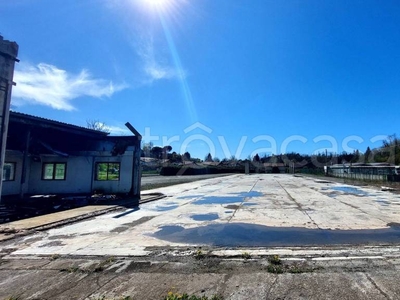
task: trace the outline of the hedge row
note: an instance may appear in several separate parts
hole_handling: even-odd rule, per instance
[[[169,166],[165,167],[161,167],[160,175],[168,176],[181,175],[198,175],[211,174],[234,173],[245,173],[245,171],[244,167],[242,168],[233,168],[211,167],[206,167],[200,168],[186,167]],[[254,173],[254,170],[250,170],[251,173]]]

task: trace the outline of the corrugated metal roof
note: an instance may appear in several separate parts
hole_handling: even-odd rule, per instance
[[[14,119],[18,121],[24,119],[28,121],[39,122],[46,123],[50,125],[73,129],[97,135],[103,136],[107,136],[109,133],[96,130],[90,129],[84,127],[66,123],[49,119],[18,112],[12,111],[10,111],[10,120]]]

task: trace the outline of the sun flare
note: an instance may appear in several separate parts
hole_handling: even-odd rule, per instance
[[[158,9],[162,10],[168,8],[168,7],[171,3],[172,0],[141,0],[144,4],[150,8],[154,9]]]

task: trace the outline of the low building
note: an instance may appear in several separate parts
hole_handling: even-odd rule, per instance
[[[136,199],[140,198],[140,151],[141,135],[127,122],[127,126],[136,134],[131,136],[109,136],[108,133],[29,115],[15,112],[10,112],[5,160],[3,171],[3,184],[2,195],[22,198],[29,195],[45,195],[52,194],[61,195],[102,193],[107,194],[127,194]]]
[[[387,163],[345,163],[341,164],[336,164],[328,167],[327,170],[328,175],[336,177],[351,178],[356,179],[379,180],[383,181],[390,180],[400,174],[399,166]]]
[[[286,163],[275,163],[269,162],[267,163],[263,163],[264,169],[265,169],[265,173],[286,173],[288,168],[287,167],[285,164]]]

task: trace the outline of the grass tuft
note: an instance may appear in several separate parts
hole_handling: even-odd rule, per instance
[[[185,293],[184,294],[180,294],[172,292],[169,292],[167,296],[163,299],[166,300],[223,300],[222,296],[217,295],[213,295],[211,298],[204,296],[189,295]]]
[[[198,250],[193,254],[195,258],[196,259],[200,260],[205,258],[206,256],[206,255],[202,250]]]

